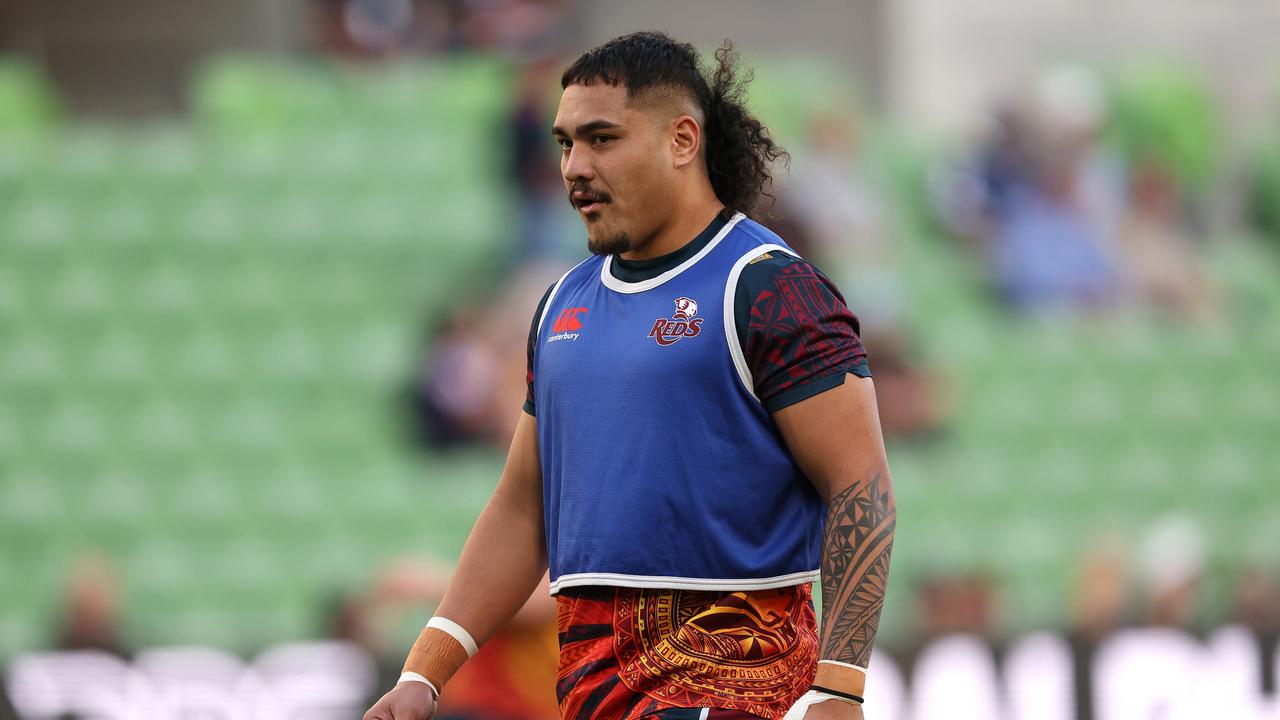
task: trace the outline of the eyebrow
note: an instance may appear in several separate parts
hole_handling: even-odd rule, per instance
[[[598,119],[579,125],[576,129],[575,136],[580,137],[600,130],[615,129],[621,127],[616,123],[608,120]],[[552,129],[552,135],[569,137],[569,134],[562,128],[555,125]]]

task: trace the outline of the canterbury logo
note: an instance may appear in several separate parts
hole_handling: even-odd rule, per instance
[[[569,332],[578,330],[582,328],[582,321],[578,319],[578,315],[587,313],[587,308],[583,307],[567,308],[559,315],[554,324],[553,328],[553,332],[558,333]]]
[[[680,297],[675,300],[675,311],[670,319],[666,318],[657,318],[648,336],[656,341],[659,345],[668,346],[686,337],[696,337],[700,332],[703,319],[695,317],[697,310],[697,303],[692,299],[685,297]]]

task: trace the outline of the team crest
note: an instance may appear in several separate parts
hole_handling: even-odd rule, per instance
[[[657,318],[648,336],[656,341],[659,345],[668,346],[686,337],[696,337],[700,332],[703,319],[696,317],[697,311],[697,303],[689,297],[680,297],[675,300],[675,311],[670,318]]]

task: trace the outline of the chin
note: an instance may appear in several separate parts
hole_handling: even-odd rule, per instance
[[[590,252],[596,255],[610,255],[624,253],[632,249],[632,243],[630,238],[626,233],[610,232],[597,228],[596,232],[589,232],[587,245]]]

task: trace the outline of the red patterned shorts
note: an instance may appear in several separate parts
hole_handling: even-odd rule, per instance
[[[565,589],[557,595],[560,654],[556,688],[562,720],[632,720],[638,718],[673,720],[744,720],[752,718],[780,718],[811,684],[816,667],[818,640],[810,584],[742,593],[595,587]],[[712,708],[704,718],[702,708]]]

